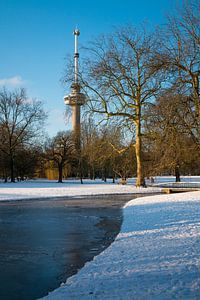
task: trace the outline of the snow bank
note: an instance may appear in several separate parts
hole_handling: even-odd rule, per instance
[[[42,299],[49,300],[79,299],[83,300],[94,299],[124,299],[129,300],[138,299],[155,299],[159,300],[172,299],[199,299],[200,291],[200,258],[199,254],[200,244],[200,192],[192,192],[190,193],[167,195],[160,195],[136,199],[129,202],[124,209],[124,221],[121,230],[114,243],[92,261],[87,263],[77,274],[69,278],[66,283]]]

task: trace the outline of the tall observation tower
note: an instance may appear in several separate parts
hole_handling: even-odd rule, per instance
[[[79,57],[78,48],[78,38],[80,34],[80,32],[77,28],[73,33],[75,38],[75,44],[74,63],[74,81],[71,86],[71,93],[68,95],[64,97],[64,102],[66,105],[70,105],[72,109],[72,129],[73,131],[76,135],[79,140],[79,144],[80,142],[80,108],[85,102],[86,98],[84,94],[80,92],[81,88],[79,83],[78,68],[78,61]]]

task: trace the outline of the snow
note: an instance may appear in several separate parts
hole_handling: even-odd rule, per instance
[[[124,299],[128,300],[137,299],[159,300],[176,299],[199,299],[200,291],[200,257],[199,253],[200,245],[200,192],[190,192],[186,193],[167,195],[158,195],[138,198],[129,202],[124,208],[124,221],[120,232],[113,244],[90,262],[86,263],[84,267],[75,275],[71,277],[60,287],[42,299],[45,300],[83,299],[81,300],[96,299]]]
[[[63,183],[59,183],[55,181],[39,180],[28,181],[12,183],[0,183],[0,201],[11,200],[34,199],[54,197],[59,197],[82,196],[102,194],[114,194],[149,193],[160,192],[161,188],[157,187],[141,188],[136,188],[132,183],[125,185],[114,184],[109,181],[105,183],[100,180],[91,181],[87,180],[84,181],[84,185],[79,182],[74,180],[70,181],[64,181]]]
[[[136,300],[144,299],[153,300],[178,299],[187,300],[199,299],[200,291],[200,257],[199,253],[200,245],[200,191],[165,195],[157,195],[137,198],[126,204],[123,210],[124,216],[122,227],[120,232],[113,243],[103,252],[85,265],[77,274],[71,277],[57,289],[50,293],[42,300],[62,300],[117,299]],[[159,192],[161,188],[153,187],[137,189],[131,183],[124,186],[109,182],[106,184],[99,181],[91,182],[86,181],[83,185],[73,181],[68,181],[61,184],[45,181],[34,181],[32,182],[21,182],[14,184],[0,184],[0,200],[10,200],[29,199],[45,197],[82,196],[98,194],[139,193]],[[200,182],[198,178],[191,178],[190,182]],[[157,178],[155,182],[162,181]]]
[[[128,185],[121,185],[117,183],[113,184],[111,179],[104,183],[101,179],[93,180],[84,180],[84,184],[81,184],[79,180],[66,180],[62,183],[58,183],[57,181],[40,180],[36,180],[24,181],[13,183],[5,183],[0,180],[0,201],[7,200],[37,199],[42,198],[57,197],[84,196],[88,195],[109,194],[126,194],[155,193],[161,191],[161,186],[165,186],[166,183],[175,184],[175,176],[169,176],[161,177],[159,176],[154,178],[154,184],[145,188],[137,188],[134,186],[135,182],[135,178],[128,179]],[[179,185],[185,186],[186,184],[192,187],[200,187],[200,177],[196,176],[189,176],[185,177],[182,177],[182,181]],[[147,185],[151,185],[150,180],[146,180]]]
[[[154,178],[154,182],[153,186],[159,186],[166,187],[164,186],[171,187],[183,187],[181,188],[188,187],[193,188],[197,187],[200,188],[200,176],[182,176],[181,178],[181,182],[175,182],[175,180],[174,176],[158,176]]]

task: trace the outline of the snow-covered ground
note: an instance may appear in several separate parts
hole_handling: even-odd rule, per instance
[[[80,181],[70,180],[59,183],[55,181],[39,180],[35,180],[31,181],[28,181],[12,183],[0,183],[0,201],[5,200],[14,200],[29,199],[40,198],[74,196],[82,196],[104,194],[114,194],[149,193],[160,192],[161,190],[159,187],[137,188],[133,185],[133,181],[126,185],[114,184],[110,181],[106,183],[100,180],[91,181],[87,180],[84,181],[84,184],[81,184]]]
[[[94,180],[84,180],[84,184],[81,184],[79,180],[67,180],[62,183],[58,183],[57,181],[39,180],[34,180],[12,183],[5,183],[2,181],[0,181],[0,201],[5,200],[14,200],[44,198],[52,197],[79,196],[93,195],[104,194],[112,194],[151,193],[161,192],[160,184],[162,187],[166,184],[170,185],[175,182],[175,177],[171,176],[162,177],[155,177],[153,186],[150,180],[146,180],[147,185],[152,185],[147,188],[137,188],[134,186],[135,182],[135,178],[129,179],[128,178],[127,185],[120,185],[117,181],[114,185],[110,179],[106,184],[101,179]],[[191,184],[200,188],[200,176],[189,176],[183,177],[181,183],[184,187],[186,184],[190,186]]]
[[[200,176],[182,176],[181,178],[181,182],[175,182],[175,180],[174,176],[158,176],[154,178],[154,181],[153,186],[161,186],[166,187],[164,186],[171,187],[187,187],[196,188],[196,187],[200,188]],[[151,182],[148,183],[151,184]]]
[[[43,298],[43,300],[82,300],[97,299],[138,300],[143,299],[154,300],[181,299],[186,300],[200,299],[200,196],[200,192],[194,192],[165,195],[157,195],[138,198],[129,202],[124,208],[124,218],[121,230],[114,243],[103,252],[85,265],[77,274],[71,277],[62,286]],[[110,183],[94,182],[86,182],[82,185],[78,183],[68,181],[62,184],[54,182],[41,181],[0,184],[0,200],[10,200],[65,196],[82,196],[98,194],[129,193],[139,193],[160,192],[159,188],[154,187],[137,189],[132,185],[133,179],[125,186]],[[191,178],[190,182],[200,182],[199,178]],[[166,181],[165,178],[156,179],[156,183]]]
[[[124,209],[124,221],[121,230],[114,243],[92,261],[87,263],[77,274],[68,279],[66,283],[42,299],[49,300],[53,300],[80,299],[84,300],[93,299],[120,299],[124,300],[143,299],[153,300],[182,299],[200,299],[200,256],[199,252],[200,246],[200,192],[190,192],[190,193],[166,195],[160,195],[138,198],[129,202]]]

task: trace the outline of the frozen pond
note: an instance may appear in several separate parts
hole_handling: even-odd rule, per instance
[[[134,197],[130,195],[122,195],[114,196],[111,195],[102,197],[67,199],[31,200],[0,203],[0,294],[0,299],[7,300],[27,300],[36,299],[45,295],[50,291],[56,288],[70,276],[76,273],[86,262],[90,260],[108,246],[119,232],[122,220],[122,211],[120,208],[124,203]]]

